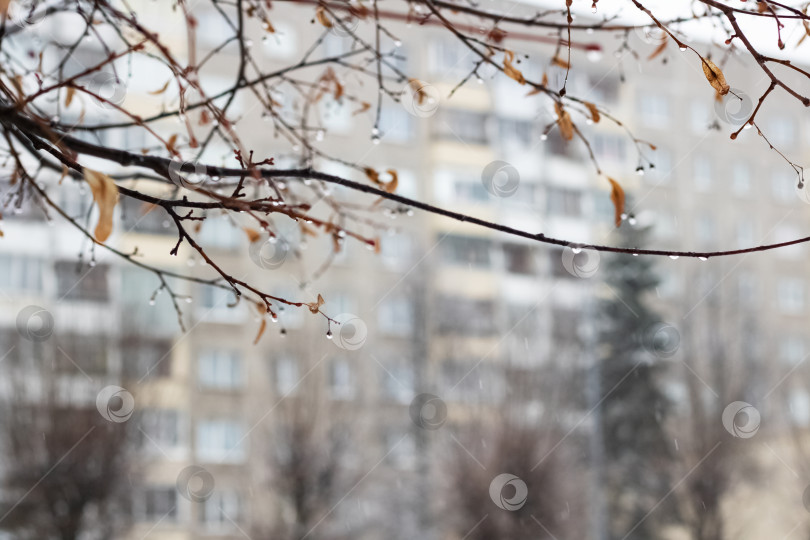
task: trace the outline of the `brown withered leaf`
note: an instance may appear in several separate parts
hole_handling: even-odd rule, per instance
[[[149,94],[152,95],[159,95],[163,94],[167,90],[172,79],[170,77],[163,86],[158,89],[154,91],[150,91]]]
[[[722,71],[709,59],[702,60],[702,65],[705,76],[717,93],[724,95],[728,94],[730,87],[726,81]]]
[[[371,106],[372,105],[368,102],[363,101],[360,108],[352,113],[352,116],[357,116],[355,115],[361,114],[369,110]]]
[[[320,24],[327,28],[332,28],[333,24],[329,17],[322,6],[318,6],[316,9],[316,18]]]
[[[561,135],[565,140],[569,141],[573,139],[574,133],[574,126],[569,113],[564,108],[560,102],[555,102],[555,110],[558,117],[558,123]]]
[[[178,133],[174,133],[176,134],[171,135],[166,144],[166,146],[169,152],[173,154],[177,153],[176,145],[178,137]]]
[[[541,82],[542,86],[547,87],[548,87],[549,83],[549,79],[547,74],[545,71],[542,76]]]
[[[275,33],[276,31],[274,27],[269,19],[265,18],[263,22],[263,26],[265,30],[269,33]]]
[[[665,34],[664,38],[656,49],[649,55],[647,59],[651,60],[663,53],[667,46],[669,41]]]
[[[11,0],[0,0],[0,14],[4,16],[7,15]]]
[[[266,318],[262,318],[259,329],[252,345],[256,345],[259,341],[265,331],[267,326],[267,322]]]
[[[570,65],[567,61],[563,59],[558,56],[554,56],[551,61],[552,65],[555,65],[564,69],[569,69]]]
[[[595,104],[586,101],[584,104],[588,109],[591,115],[591,118],[594,123],[598,123],[600,121],[601,117],[597,107]]]
[[[306,303],[311,313],[316,314],[319,312],[320,308],[325,302],[321,294],[318,294],[317,301],[315,302]]]
[[[245,227],[243,229],[246,234],[248,238],[250,243],[258,242],[261,238],[261,233],[253,228]]]
[[[99,218],[98,223],[94,232],[95,239],[100,243],[105,242],[109,237],[112,231],[113,225],[113,216],[114,210],[119,198],[119,194],[117,186],[112,179],[107,175],[84,167],[84,178],[90,187],[94,200],[99,208]]]
[[[389,193],[393,193],[397,189],[398,183],[398,175],[396,171],[392,169],[388,169],[386,172],[390,175],[392,179],[388,182],[382,184],[382,188]]]
[[[615,209],[615,224],[617,228],[620,227],[622,220],[622,215],[624,214],[625,202],[625,194],[623,189],[618,182],[609,177],[607,178],[611,185],[611,192],[610,197]]]
[[[72,102],[75,95],[75,87],[71,86],[67,86],[66,89],[65,101],[64,103],[65,107],[69,107]]]
[[[506,75],[522,85],[527,83],[521,71],[514,67],[512,63],[514,60],[514,52],[505,49],[504,54],[504,61],[503,59],[504,68],[503,70]]]

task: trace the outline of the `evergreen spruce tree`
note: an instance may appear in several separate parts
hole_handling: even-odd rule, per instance
[[[668,331],[648,305],[658,283],[651,257],[618,254],[604,257],[600,269],[605,285],[610,288],[600,306],[596,375],[599,397],[602,401],[596,416],[601,434],[601,488],[606,517],[603,538],[649,540],[663,537],[662,528],[673,513],[664,499],[671,486],[670,470],[673,457],[672,439],[665,432],[665,421],[671,408],[670,403],[662,388],[665,359],[677,346],[677,335]],[[625,247],[643,247],[649,232],[649,228],[635,228],[624,222],[618,232]]]

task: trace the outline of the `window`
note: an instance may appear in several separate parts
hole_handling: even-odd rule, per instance
[[[487,268],[491,265],[491,243],[489,239],[452,235],[448,235],[442,239],[440,236],[438,241],[444,261],[453,264],[467,264],[478,267]]]
[[[810,424],[810,396],[806,390],[800,389],[795,389],[791,391],[789,399],[789,406],[790,414],[794,422],[803,426]]]
[[[388,428],[383,431],[383,444],[386,454],[386,459],[391,466],[402,469],[410,469],[416,466],[416,446],[414,438],[408,433],[403,430],[392,428]]]
[[[471,178],[469,179],[453,179],[453,201],[475,202],[482,203],[489,202],[490,198],[489,194],[480,181]]]
[[[651,181],[658,183],[670,180],[673,172],[672,154],[664,148],[659,147],[650,155],[651,163],[651,167],[646,172],[645,178]]]
[[[60,371],[71,373],[83,373],[87,375],[99,375],[108,373],[107,337],[97,335],[89,335],[63,334],[57,339],[57,346],[55,367]]]
[[[245,457],[244,438],[244,428],[238,421],[220,419],[218,420],[203,420],[198,422],[196,436],[197,456],[201,461],[219,463],[231,463],[243,461]]]
[[[705,245],[714,241],[716,234],[715,221],[713,217],[706,215],[701,215],[696,221],[696,237],[698,242]]]
[[[440,109],[436,121],[433,125],[435,130],[434,134],[436,138],[456,141],[466,144],[486,144],[490,141],[487,132],[487,114],[464,110]]]
[[[429,58],[431,71],[436,74],[443,76],[451,77],[461,74],[465,74],[471,70],[473,66],[473,59],[468,50],[464,47],[456,39],[436,39],[430,43]]]
[[[414,139],[414,128],[413,117],[402,107],[392,107],[383,107],[380,112],[380,120],[379,127],[381,140],[387,143],[404,143]]]
[[[514,274],[531,275],[535,273],[536,269],[534,254],[530,246],[525,244],[505,243],[503,246],[505,266],[506,271]]]
[[[788,171],[784,170],[777,170],[773,175],[771,181],[772,193],[775,200],[781,203],[787,204],[796,201],[797,198],[795,189],[797,184],[797,179],[795,175]]]
[[[333,359],[329,365],[329,379],[330,393],[333,399],[349,400],[355,396],[354,377],[351,366],[348,359],[342,357]]]
[[[381,240],[381,252],[380,257],[384,265],[390,269],[399,269],[404,267],[412,260],[413,242],[411,238],[402,232],[394,235],[387,236]]]
[[[109,267],[105,265],[88,266],[72,261],[59,261],[54,264],[57,280],[57,294],[60,299],[96,301],[102,302],[108,300],[109,295],[108,286],[108,275]]]
[[[282,356],[275,361],[275,376],[276,388],[279,393],[285,396],[293,393],[299,382],[299,373],[297,361],[293,358],[288,356]]]
[[[756,241],[755,238],[755,230],[754,223],[749,220],[745,220],[738,222],[736,230],[737,247],[750,247],[754,245]]]
[[[378,309],[378,327],[380,331],[389,334],[399,336],[408,336],[413,333],[414,325],[414,314],[413,305],[409,298],[401,297],[387,297],[380,305]]]
[[[547,190],[547,210],[548,214],[552,215],[572,217],[579,217],[582,213],[582,195],[581,191],[566,188],[556,187],[549,187]]]
[[[14,255],[0,255],[0,289],[9,294],[25,294],[38,293],[42,291],[43,281],[43,266],[41,260],[30,257]]]
[[[771,116],[768,121],[767,129],[765,134],[774,145],[785,147],[792,147],[796,143],[797,135],[796,125],[790,118],[782,116]]]
[[[168,217],[164,210],[156,206],[143,202],[128,198],[122,198],[119,204],[123,231],[129,233],[164,234],[173,234],[174,231],[169,226]]]
[[[745,305],[751,305],[756,301],[757,291],[757,281],[751,273],[748,272],[744,272],[740,274],[738,281],[738,297],[741,303]]]
[[[217,287],[207,286],[202,286],[199,294],[200,302],[198,310],[198,316],[209,321],[236,323],[241,323],[244,318],[245,312],[242,304],[231,309],[228,305],[234,302],[234,295],[231,291]]]
[[[518,143],[523,146],[530,146],[533,141],[533,127],[530,121],[507,118],[499,118],[498,123],[499,137],[502,144],[511,147]]]
[[[124,378],[139,380],[143,378],[162,377],[169,376],[171,369],[171,354],[172,344],[171,340],[154,340],[132,337],[126,337],[121,343]]]
[[[567,344],[578,343],[580,340],[579,330],[581,315],[579,312],[573,310],[558,308],[554,308],[551,319],[552,325],[552,338],[555,343],[560,344]]]
[[[209,247],[229,250],[239,248],[244,237],[243,233],[225,216],[214,216],[208,218],[203,222],[199,238],[200,242],[206,247]]]
[[[622,136],[603,134],[594,134],[591,141],[594,152],[599,161],[610,161],[616,163],[622,163],[625,159],[625,141]]]
[[[697,134],[704,134],[709,130],[713,120],[711,113],[708,106],[702,102],[698,101],[693,101],[690,106],[690,122],[692,131]]]
[[[713,173],[711,161],[706,156],[697,156],[693,162],[693,172],[695,188],[700,191],[708,191],[712,186],[713,181],[712,174]]]
[[[779,351],[780,359],[787,363],[794,365],[803,361],[806,357],[804,339],[799,335],[791,335],[781,338],[779,344]]]
[[[228,530],[235,529],[241,515],[241,499],[238,492],[234,490],[215,490],[201,507],[199,516],[201,523],[211,530]]]
[[[494,334],[496,330],[496,306],[493,300],[475,300],[463,297],[447,296],[439,296],[436,301],[436,310],[438,322],[438,333],[443,334],[455,334],[473,336],[485,336]]]
[[[783,278],[778,284],[777,296],[779,309],[784,313],[791,314],[798,314],[802,312],[804,308],[804,283],[801,279],[795,278]]]
[[[408,403],[414,398],[415,378],[414,370],[412,366],[412,362],[408,359],[396,357],[395,355],[389,355],[385,358],[378,359],[380,366],[380,373],[382,393],[385,398],[401,403]]]
[[[203,387],[221,389],[232,389],[244,387],[245,381],[242,358],[239,352],[234,350],[208,349],[201,353],[198,364],[198,383]]]
[[[663,128],[669,124],[670,118],[670,108],[668,99],[662,95],[656,94],[643,94],[638,100],[640,119],[646,127]]]
[[[173,409],[148,409],[141,412],[140,433],[142,437],[141,444],[148,452],[164,455],[169,451],[181,446],[180,427],[181,412]]]
[[[751,178],[750,169],[747,164],[736,162],[732,168],[732,188],[735,194],[740,195],[746,195],[750,193],[751,189]]]
[[[142,507],[141,514],[146,521],[157,522],[175,521],[177,518],[177,489],[172,485],[171,487],[149,487],[144,490],[141,503]]]

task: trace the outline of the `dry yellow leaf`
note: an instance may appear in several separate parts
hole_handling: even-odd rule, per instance
[[[320,24],[327,28],[332,28],[333,24],[326,13],[322,6],[318,6],[316,10],[316,18]]]
[[[616,227],[620,227],[625,206],[625,194],[620,184],[611,178],[607,178],[611,185],[611,192],[610,196],[615,210],[615,223]]]
[[[267,322],[266,318],[262,318],[258,332],[254,340],[253,344],[256,345],[259,341],[265,331],[267,326]]]
[[[573,139],[574,133],[574,126],[569,113],[565,110],[560,102],[555,102],[555,108],[558,118],[558,123],[561,135],[565,140],[569,141]]]
[[[250,243],[253,243],[261,239],[261,233],[254,229],[247,227],[242,228],[248,237]]]
[[[66,87],[65,103],[65,107],[69,107],[72,102],[73,99],[75,94],[75,87],[71,86]]]
[[[514,60],[514,52],[505,49],[504,54],[504,73],[511,78],[521,84],[526,84],[526,81],[521,71],[515,68],[512,64]]]
[[[726,81],[722,71],[711,60],[705,59],[702,61],[702,65],[705,76],[712,86],[720,95],[725,95],[729,93],[730,88]]]
[[[658,47],[649,55],[648,60],[652,60],[661,54],[666,48],[668,44],[668,40],[665,34],[664,38]]]
[[[593,123],[598,123],[601,118],[600,114],[596,105],[590,102],[583,102],[588,109],[591,115]]]
[[[166,81],[166,82],[162,87],[154,91],[149,92],[150,95],[159,95],[164,93],[168,88],[170,83],[171,83],[171,79],[170,79]]]
[[[557,56],[556,56],[552,58],[551,62],[552,64],[564,69],[568,69],[570,68],[570,64],[565,60]]]
[[[386,172],[390,175],[392,179],[389,182],[381,184],[384,190],[389,193],[393,193],[396,189],[398,185],[398,175],[396,171],[392,169],[388,169]]]
[[[317,300],[316,302],[306,303],[312,314],[316,314],[319,312],[320,308],[325,302],[321,294],[318,294]]]
[[[109,237],[112,231],[113,225],[113,217],[114,209],[119,199],[119,192],[117,187],[113,180],[107,175],[84,167],[84,178],[90,187],[94,200],[99,208],[99,218],[98,223],[94,232],[95,239],[100,243],[105,242]]]

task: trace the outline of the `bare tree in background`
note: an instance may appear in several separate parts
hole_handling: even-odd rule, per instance
[[[130,496],[137,476],[134,472],[133,445],[128,423],[106,420],[97,409],[94,391],[87,400],[87,393],[65,378],[61,380],[42,363],[38,363],[39,367],[33,371],[30,365],[4,369],[6,392],[0,406],[2,410],[2,444],[4,463],[0,482],[4,499],[0,511],[0,529],[12,533],[15,538],[52,540],[105,539],[119,536],[127,530],[131,513]]]
[[[321,31],[298,59],[267,69],[251,48],[253,36],[275,34],[273,3],[257,0],[149,3],[186,32],[183,50],[175,50],[139,11],[105,0],[0,0],[0,121],[4,180],[11,186],[3,200],[6,208],[39,212],[77,229],[93,242],[90,252],[100,247],[156,275],[156,289],[169,291],[182,324],[176,281],[188,280],[231,292],[235,301],[249,301],[263,317],[258,334],[285,304],[310,310],[333,324],[320,299],[310,302],[280,297],[234,275],[207,251],[198,233],[203,221],[218,215],[230,216],[234,227],[243,229],[257,251],[275,241],[280,245],[269,249],[298,252],[280,238],[282,225],[291,224],[306,237],[323,239],[324,269],[347,241],[380,249],[380,210],[398,215],[409,207],[539,242],[567,246],[570,241],[481,219],[399,195],[397,171],[356,162],[328,152],[329,133],[316,114],[319,104],[349,104],[356,115],[371,118],[370,140],[379,142],[382,105],[399,102],[418,111],[435,106],[428,87],[401,68],[402,40],[419,40],[422,27],[435,26],[462,45],[474,61],[457,87],[484,76],[503,78],[526,89],[528,100],[541,100],[550,114],[542,133],[553,131],[567,144],[584,145],[597,173],[611,189],[618,227],[626,213],[620,177],[628,171],[607,171],[597,160],[582,124],[608,122],[623,130],[637,152],[640,171],[653,165],[648,155],[656,142],[641,140],[603,106],[568,92],[567,83],[586,53],[603,50],[591,34],[619,37],[618,52],[631,49],[636,57],[655,61],[666,48],[680,48],[698,70],[694,82],[707,88],[707,99],[741,99],[722,72],[723,63],[734,54],[747,57],[770,83],[732,139],[748,124],[772,148],[768,133],[759,123],[762,103],[775,98],[792,100],[800,111],[810,104],[805,91],[810,72],[789,59],[770,56],[761,42],[767,39],[798,59],[794,43],[785,44],[782,31],[788,23],[810,32],[806,2],[793,6],[770,0],[735,2],[695,0],[687,18],[665,19],[641,0],[627,0],[622,7],[645,18],[640,25],[626,24],[595,0],[581,3],[595,11],[575,21],[573,0],[542,12],[531,6],[501,2],[483,7],[444,0],[341,2],[290,0]],[[207,270],[183,274],[156,267],[109,241],[114,229],[114,211],[122,198],[168,222],[178,236],[171,253],[197,257]],[[810,240],[809,236],[784,243],[705,253],[594,245],[600,251],[690,257],[707,257],[766,250]],[[160,105],[142,110],[126,99],[126,85],[143,73],[130,66],[146,66]],[[228,30],[219,43],[203,51],[197,41],[199,14],[205,10],[222,20]],[[77,215],[61,204],[60,190],[76,189],[89,184],[98,215]],[[221,61],[234,65],[229,55],[235,48],[238,54],[231,83],[213,93],[205,83],[209,65]],[[259,135],[234,110],[235,100],[244,96],[258,103],[269,124]],[[688,37],[699,21],[727,37],[715,62],[710,57],[714,46],[692,43]],[[541,72],[523,69],[527,42],[547,43],[555,54]],[[757,40],[743,29],[749,21],[768,21],[774,29],[769,37]],[[335,33],[348,39],[351,47],[339,54],[325,53],[324,40]],[[131,146],[109,143],[112,133],[130,133],[145,143]],[[775,150],[796,173],[797,186],[803,187],[803,167],[779,148]],[[268,155],[253,155],[269,135],[274,138]],[[632,37],[638,32],[658,35],[641,46]],[[329,165],[340,165],[348,171],[343,177],[326,172]],[[214,146],[227,148],[227,159],[218,160]],[[398,22],[414,23],[404,36]],[[103,109],[103,118],[87,112]]]

